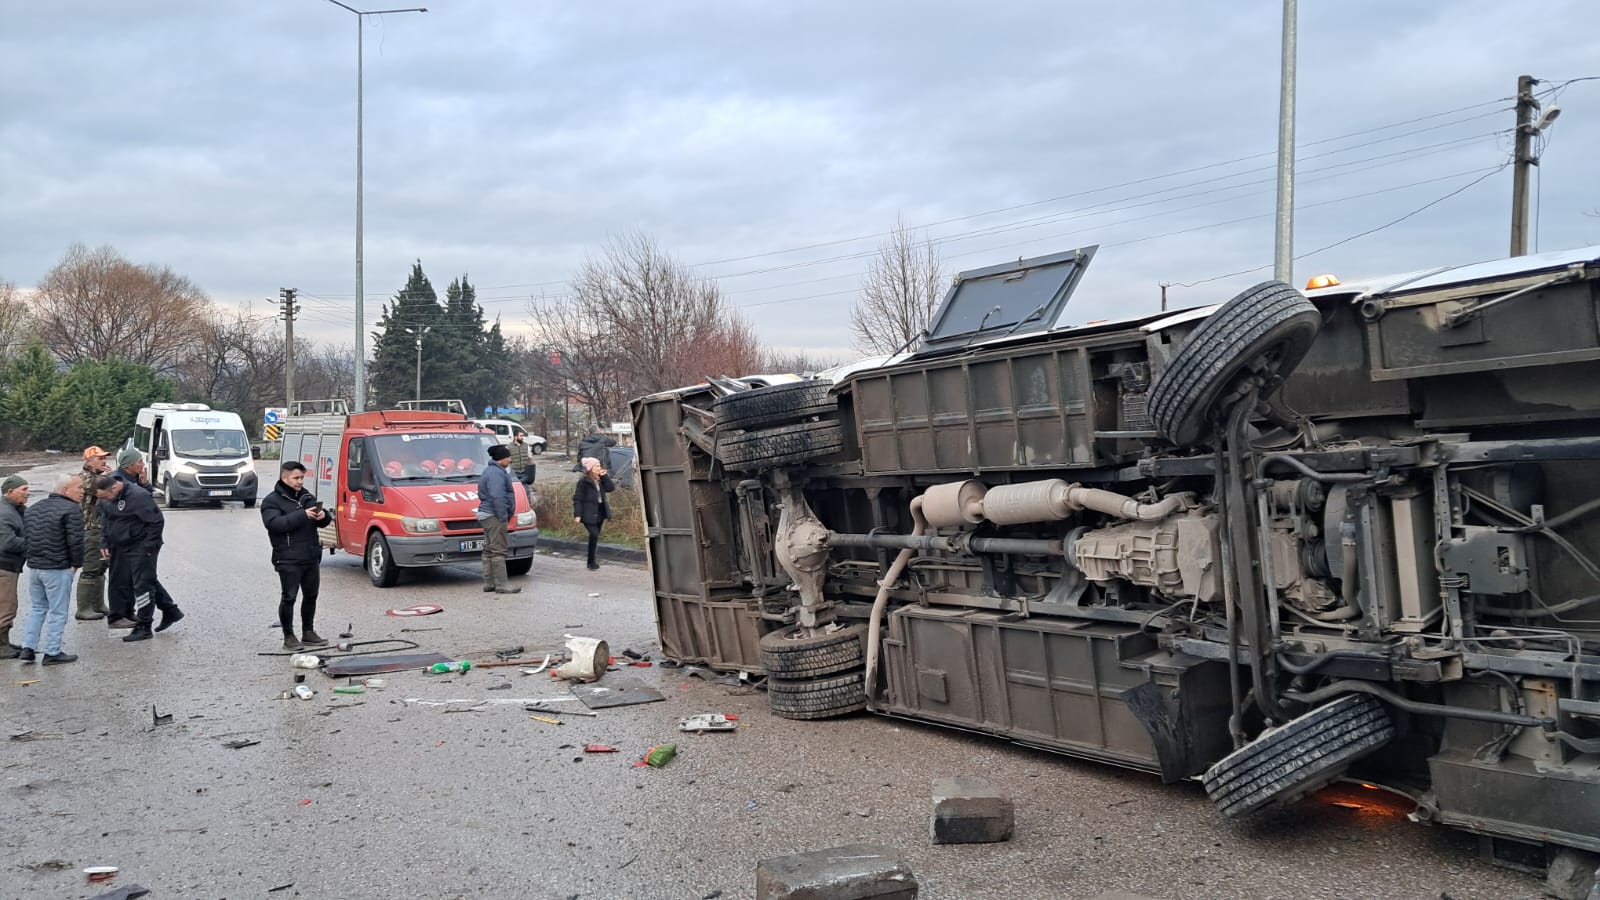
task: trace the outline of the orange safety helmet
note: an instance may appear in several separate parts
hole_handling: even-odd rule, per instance
[[[396,478],[403,477],[404,473],[404,467],[398,460],[390,460],[385,463],[383,467],[384,472],[391,478]]]
[[[424,459],[419,464],[422,469],[430,475],[436,473],[436,465],[432,460]]]
[[[463,473],[470,473],[473,469],[475,465],[474,461],[469,458],[461,458],[456,463],[457,471]]]
[[[455,461],[450,458],[442,458],[436,462],[436,472],[439,474],[449,474],[455,470]]]

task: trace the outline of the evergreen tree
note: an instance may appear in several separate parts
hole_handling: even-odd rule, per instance
[[[417,329],[423,329],[422,372],[422,397],[446,396],[434,392],[443,386],[437,380],[442,371],[433,353],[433,345],[440,335],[438,328],[445,314],[434,289],[418,260],[414,265],[405,285],[385,307],[373,337],[373,356],[368,372],[368,383],[376,408],[391,408],[400,400],[414,398],[417,375]]]
[[[486,329],[483,311],[476,301],[475,289],[465,274],[448,285],[444,313],[433,339],[434,354],[428,359],[437,360],[439,396],[462,399],[473,416],[503,404],[509,393],[511,359],[497,321],[492,327]]]

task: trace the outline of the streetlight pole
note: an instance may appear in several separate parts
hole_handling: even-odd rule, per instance
[[[390,9],[367,11],[358,10],[338,0],[327,1],[356,15],[358,29],[358,61],[356,139],[356,228],[355,251],[355,368],[354,404],[356,413],[365,411],[366,393],[364,334],[364,277],[363,166],[363,26],[365,17],[401,13],[427,13],[427,8]]]
[[[406,334],[413,334],[415,338],[416,354],[415,399],[420,401],[422,397],[421,386],[423,337],[430,329],[429,325],[403,327]]]
[[[1274,280],[1292,284],[1295,168],[1295,113],[1297,38],[1297,0],[1283,0],[1277,190],[1275,225]]]

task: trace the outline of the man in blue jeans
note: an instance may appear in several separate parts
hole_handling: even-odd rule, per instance
[[[32,663],[42,648],[44,666],[76,662],[78,657],[63,650],[63,636],[72,600],[72,588],[75,572],[82,566],[84,555],[84,528],[81,510],[82,484],[76,475],[63,475],[56,482],[50,495],[27,510],[25,516],[26,550],[31,608],[19,658],[24,663]]]

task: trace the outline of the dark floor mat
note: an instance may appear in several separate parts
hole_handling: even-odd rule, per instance
[[[330,677],[341,677],[393,672],[427,667],[437,663],[454,661],[450,657],[434,652],[427,653],[362,656],[332,659],[322,670]]]
[[[576,684],[571,687],[571,693],[592,710],[660,701],[666,699],[660,692],[646,685],[637,678],[609,677],[598,683]]]

